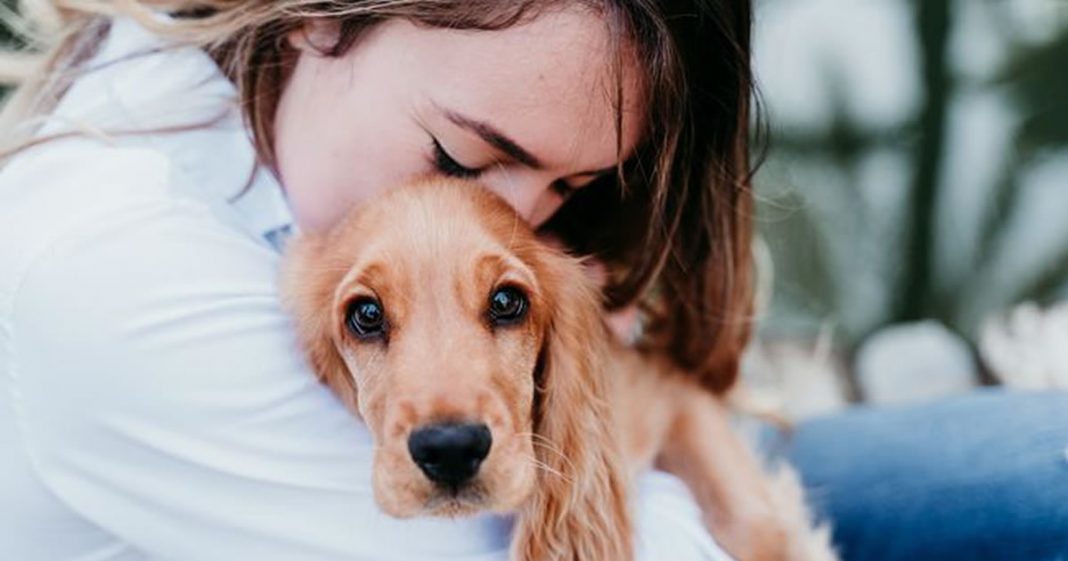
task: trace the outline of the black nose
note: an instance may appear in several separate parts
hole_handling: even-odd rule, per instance
[[[471,479],[478,471],[480,464],[488,454],[492,441],[490,430],[483,424],[442,423],[423,427],[412,432],[408,441],[408,446],[411,457],[429,479],[437,483],[449,485],[455,487]]]

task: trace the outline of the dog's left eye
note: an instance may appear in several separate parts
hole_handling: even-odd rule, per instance
[[[378,300],[371,298],[359,298],[348,306],[346,322],[349,328],[358,338],[365,339],[384,335],[385,329],[385,316],[381,305]]]
[[[509,325],[522,320],[526,313],[528,304],[525,294],[517,288],[510,286],[505,286],[497,289],[491,294],[489,305],[489,312],[490,318],[495,325]]]

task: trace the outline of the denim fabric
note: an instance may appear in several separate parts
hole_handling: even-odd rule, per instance
[[[799,425],[791,436],[774,438],[771,444],[792,461],[800,471],[815,511],[833,522],[835,542],[845,561],[984,561],[1068,561],[1068,393],[1027,393],[984,389],[961,397],[923,404],[898,407],[858,407],[841,414],[810,420]]]

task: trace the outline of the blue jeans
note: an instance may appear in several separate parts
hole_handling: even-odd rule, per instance
[[[926,404],[901,407],[859,407],[837,415],[810,420],[799,425],[791,437],[777,439],[773,445],[799,468],[815,512],[833,522],[835,542],[845,561],[1041,561],[1068,560],[1068,393],[1027,393],[983,389],[961,397]]]

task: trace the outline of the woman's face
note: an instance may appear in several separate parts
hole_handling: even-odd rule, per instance
[[[309,231],[329,227],[351,207],[387,187],[430,173],[476,178],[504,198],[535,226],[545,222],[559,207],[571,191],[584,187],[600,174],[613,173],[618,159],[609,40],[602,19],[578,9],[544,14],[532,22],[499,31],[464,31],[419,27],[402,20],[386,22],[369,31],[343,57],[326,57],[311,45],[332,45],[332,38],[327,27],[310,27],[291,35],[290,41],[301,53],[279,103],[275,124],[275,147],[279,172],[298,226]],[[624,65],[622,157],[633,151],[643,128],[636,62]]]

